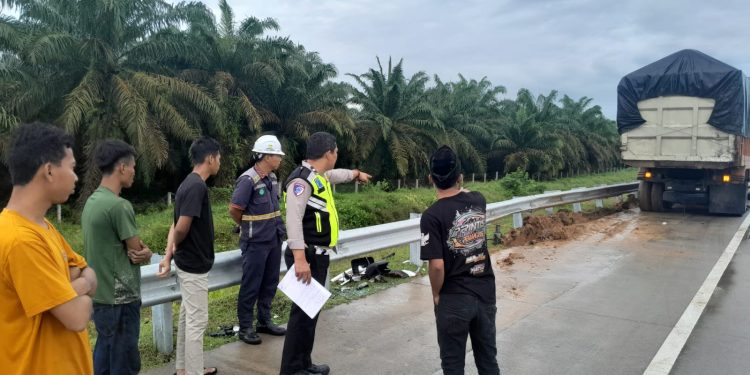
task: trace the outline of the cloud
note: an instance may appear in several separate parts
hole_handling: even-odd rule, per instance
[[[616,109],[616,86],[621,76],[685,47],[697,49],[750,73],[750,52],[745,46],[744,18],[750,9],[750,3],[734,0],[719,2],[664,0],[659,1],[569,0],[450,1],[446,0],[277,0],[272,2],[255,0],[229,0],[239,20],[248,15],[277,18],[281,26],[280,35],[289,36],[309,50],[318,51],[324,60],[335,64],[344,80],[343,72],[359,74],[376,65],[375,57],[403,59],[407,75],[422,70],[431,75],[437,74],[444,80],[455,80],[458,74],[477,79],[486,76],[493,84],[506,86],[510,98],[523,86],[536,94],[545,94],[554,89],[575,98],[590,97],[603,108],[607,117],[614,118]],[[217,1],[210,0],[206,3],[218,13]]]

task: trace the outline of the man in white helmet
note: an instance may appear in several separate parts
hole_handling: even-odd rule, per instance
[[[279,279],[282,240],[286,233],[279,206],[280,191],[277,178],[273,171],[278,169],[284,155],[279,141],[274,135],[263,135],[257,139],[253,147],[254,165],[237,178],[228,213],[240,227],[240,244],[243,272],[238,298],[237,309],[240,329],[239,337],[243,342],[254,345],[260,344],[262,340],[258,333],[264,333],[281,336],[287,333],[285,329],[274,324],[271,318],[271,305]],[[257,302],[257,324],[253,330],[254,308]]]

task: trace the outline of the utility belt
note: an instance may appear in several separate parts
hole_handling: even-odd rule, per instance
[[[259,221],[272,219],[281,216],[281,212],[278,210],[271,213],[258,215],[242,215],[242,221]]]

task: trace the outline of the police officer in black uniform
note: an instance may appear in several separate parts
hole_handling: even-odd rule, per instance
[[[333,198],[331,185],[356,180],[367,183],[371,176],[358,170],[334,169],[338,154],[335,137],[327,132],[317,132],[308,138],[306,160],[291,173],[286,182],[286,213],[288,237],[288,247],[284,255],[287,268],[293,267],[297,278],[300,282],[309,283],[312,278],[324,286],[329,264],[329,252],[334,251],[338,237],[339,223],[338,216]],[[287,375],[329,374],[329,366],[321,364],[313,364],[311,358],[318,315],[312,319],[294,303],[291,309],[283,351],[280,374]]]
[[[285,230],[279,207],[280,189],[274,170],[278,169],[284,155],[277,137],[270,135],[263,135],[257,140],[252,151],[255,155],[255,164],[237,179],[229,208],[230,215],[240,227],[240,243],[243,271],[237,305],[237,312],[240,326],[239,339],[246,343],[254,345],[260,344],[262,340],[258,333],[264,333],[281,336],[287,331],[283,328],[273,324],[271,317],[271,305],[279,279],[281,247]],[[257,301],[257,326],[253,329],[253,311]]]

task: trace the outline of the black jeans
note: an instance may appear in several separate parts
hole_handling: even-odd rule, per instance
[[[237,310],[240,329],[253,328],[253,311],[257,302],[257,321],[263,324],[271,323],[271,306],[279,280],[279,274],[281,255],[281,241],[277,237],[277,240],[265,243],[252,243],[245,241],[241,242],[242,266],[243,270],[238,298]]]
[[[441,366],[445,375],[464,374],[467,336],[471,338],[474,357],[479,375],[500,375],[497,359],[495,318],[497,309],[495,304],[482,303],[477,297],[466,294],[440,294],[439,304],[435,308],[438,341],[440,349]]]
[[[131,303],[115,305],[94,304],[93,319],[97,332],[97,338],[93,355],[94,371],[95,375],[139,374],[141,363],[138,347],[140,328],[140,313],[141,301]]]
[[[319,314],[312,319],[300,308],[296,304],[292,304],[287,329],[282,355],[280,374],[282,375],[293,374],[301,370],[307,369],[312,365],[311,354],[313,347],[317,322]],[[315,250],[308,247],[305,251],[307,261],[310,265],[312,276],[315,280],[324,285],[329,265],[329,255],[316,255]],[[285,263],[289,269],[294,263],[293,252],[288,248],[284,254]]]

